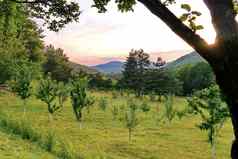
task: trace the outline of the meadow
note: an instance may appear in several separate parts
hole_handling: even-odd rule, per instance
[[[89,93],[95,97],[96,101],[90,108],[83,111],[83,116],[82,127],[76,120],[71,108],[70,100],[68,100],[62,110],[55,115],[53,121],[49,122],[47,106],[39,100],[32,98],[28,100],[25,117],[23,117],[23,102],[19,98],[8,92],[2,92],[0,98],[0,109],[4,117],[0,118],[1,127],[0,130],[0,158],[48,159],[55,158],[73,158],[73,156],[67,155],[62,155],[62,151],[67,154],[73,153],[77,154],[77,158],[94,159],[179,159],[207,159],[211,158],[210,144],[207,141],[207,133],[201,131],[195,126],[200,120],[198,116],[188,115],[181,119],[177,118],[170,123],[158,121],[163,108],[164,102],[152,101],[147,97],[143,98],[136,98],[131,95],[120,96],[119,94],[116,95],[111,92],[96,91]],[[146,102],[151,106],[151,110],[146,113],[140,110],[137,111],[138,121],[138,125],[132,133],[132,140],[128,141],[128,131],[123,120],[126,103],[133,98],[138,103]],[[46,137],[48,132],[52,132],[51,141],[46,143],[51,145],[50,150],[36,140],[23,137],[11,129],[15,127],[4,126],[3,120],[18,123],[27,119],[27,127],[32,127],[31,131]],[[224,159],[229,158],[229,153],[231,142],[233,138],[230,121],[227,121],[218,139],[217,148],[217,155],[219,159]],[[185,98],[176,97],[174,103],[176,109],[181,110],[185,108],[187,104]],[[102,110],[99,106],[99,102],[102,97],[106,98],[108,103],[106,109]],[[116,117],[112,114],[113,107],[119,107],[119,112]]]

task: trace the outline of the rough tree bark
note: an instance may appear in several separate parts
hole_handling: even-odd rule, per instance
[[[146,6],[152,13],[158,17],[168,25],[171,29],[174,32],[197,51],[197,52],[209,62],[215,73],[217,82],[226,98],[227,103],[230,111],[233,127],[235,139],[234,139],[231,152],[231,159],[238,159],[238,26],[235,17],[236,15],[233,4],[233,0],[203,0],[206,5],[210,11],[211,16],[214,27],[217,34],[215,43],[212,45],[208,45],[200,36],[196,34],[189,28],[185,25],[164,5],[158,0],[137,0]]]

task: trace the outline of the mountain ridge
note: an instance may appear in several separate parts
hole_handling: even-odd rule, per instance
[[[111,61],[106,63],[93,66],[91,67],[94,69],[95,69],[100,72],[107,74],[117,74],[122,72],[124,63],[120,61]]]
[[[200,56],[197,52],[194,51],[190,53],[180,57],[180,58],[177,59],[173,61],[166,64],[165,67],[166,68],[171,69],[175,69],[180,67],[184,65],[191,64],[195,64],[201,62],[206,62],[206,60]]]
[[[100,64],[93,66],[87,66],[79,64],[72,62],[71,63],[72,66],[76,72],[81,71],[79,70],[85,71],[92,74],[98,73],[111,74],[118,74],[122,73],[124,64],[124,62],[120,61],[113,60],[102,64]],[[164,67],[168,69],[175,69],[187,64],[195,64],[201,62],[206,62],[206,60],[201,57],[197,52],[194,51],[190,53],[180,57],[173,61],[167,63]]]

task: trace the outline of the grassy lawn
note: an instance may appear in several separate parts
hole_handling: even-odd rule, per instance
[[[54,159],[55,157],[49,153],[46,152],[35,145],[31,144],[31,143],[24,140],[20,139],[17,137],[0,131],[0,158],[3,159],[47,159]]]
[[[108,106],[105,112],[99,108],[97,101],[89,112],[85,108],[83,116],[82,130],[75,118],[69,100],[66,104],[62,111],[56,114],[53,122],[49,124],[47,106],[43,103],[35,99],[28,100],[26,117],[32,124],[36,131],[43,134],[50,129],[54,130],[57,136],[71,143],[76,151],[84,158],[89,159],[101,158],[130,159],[210,159],[210,145],[206,142],[207,138],[206,132],[202,132],[194,126],[199,122],[199,118],[195,116],[188,116],[180,120],[176,119],[170,124],[157,122],[158,114],[157,106],[162,112],[163,103],[155,102],[151,102],[147,99],[136,99],[139,104],[146,100],[152,108],[150,112],[144,113],[138,110],[139,124],[133,132],[132,142],[128,142],[128,132],[120,118],[124,118],[123,104],[125,106],[130,97],[122,97],[112,98],[111,93],[99,92],[92,93],[96,98],[98,102],[101,97],[107,97],[108,101]],[[0,158],[56,158],[43,150],[35,144],[23,140],[16,136],[12,136],[1,130],[0,133]],[[0,109],[8,114],[10,119],[21,120],[23,112],[22,101],[10,94],[7,93],[0,96]],[[228,121],[223,128],[218,140],[217,153],[218,159],[225,159],[229,158],[229,153],[233,135],[230,121]],[[176,98],[174,102],[177,109],[183,109],[186,105],[186,100],[183,98]],[[113,106],[118,106],[121,110],[118,119],[114,120],[111,111]]]

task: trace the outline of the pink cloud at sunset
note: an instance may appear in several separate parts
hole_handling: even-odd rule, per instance
[[[71,61],[82,64],[86,65],[93,66],[97,64],[101,64],[112,61],[122,61],[122,62],[126,60],[127,56],[128,55],[122,56],[107,57],[89,56],[77,56],[71,55],[70,58]],[[150,58],[152,61],[156,61],[158,57],[163,57],[161,58],[167,62],[169,62],[175,60],[180,57],[185,55],[191,52],[192,51],[186,50],[173,50],[175,51],[161,52],[150,52],[152,53],[146,52],[150,54]],[[69,53],[68,55],[70,55]]]
[[[108,7],[108,12],[104,14],[99,14],[96,9],[91,7],[92,3],[92,0],[77,0],[80,4],[83,12],[78,23],[69,24],[64,29],[57,33],[46,31],[44,35],[48,35],[44,38],[46,44],[52,44],[56,47],[60,47],[63,48],[72,61],[83,64],[89,65],[93,65],[114,60],[123,60],[127,57],[130,50],[143,48],[142,49],[151,54],[152,58],[156,58],[157,54],[166,60],[170,61],[192,51],[192,48],[190,47],[176,35],[159,19],[153,15],[142,5],[138,3],[135,7],[135,11],[127,13],[119,13],[114,3],[110,3]],[[178,16],[184,12],[180,8],[180,4],[189,2],[194,10],[202,11],[203,15],[198,19],[198,23],[203,25],[205,29],[198,33],[210,43],[214,41],[215,33],[211,23],[211,20],[207,9],[202,1],[178,0],[176,5],[171,6],[170,9]]]

